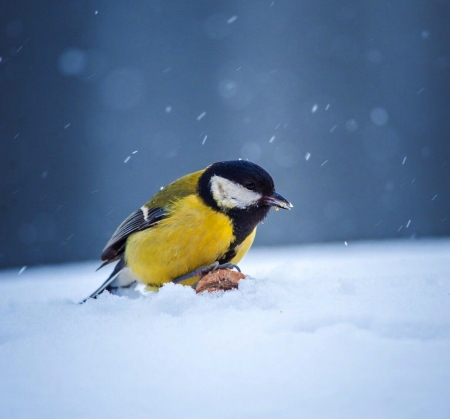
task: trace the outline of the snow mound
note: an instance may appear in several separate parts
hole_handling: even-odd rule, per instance
[[[158,293],[134,299],[105,294],[82,305],[76,304],[98,286],[109,272],[93,272],[97,265],[90,263],[28,269],[0,272],[0,416],[7,418],[270,418],[450,418],[450,257],[450,239],[407,242],[384,242],[252,250],[240,267],[251,278],[241,281],[239,290],[222,293],[197,295],[191,288],[168,284]]]

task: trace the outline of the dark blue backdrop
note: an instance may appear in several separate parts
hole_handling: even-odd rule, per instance
[[[450,131],[450,2],[445,0],[287,1],[150,1],[18,1],[3,3],[0,18],[0,267],[96,258],[115,227],[163,185],[216,160],[247,158],[265,167],[274,177],[278,191],[295,203],[291,213],[273,213],[259,231],[257,243],[266,245],[325,241],[449,235]]]

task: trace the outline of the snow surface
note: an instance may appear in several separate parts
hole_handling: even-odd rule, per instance
[[[107,274],[107,268],[94,273],[97,264],[89,263],[26,269],[19,277],[18,270],[0,272],[0,418],[250,418],[254,419],[313,418],[450,418],[450,240],[362,243],[253,250],[241,264],[243,271],[254,278],[242,282],[239,290],[222,294],[197,296],[191,288],[169,284],[158,293],[134,299],[106,294],[83,305],[74,304],[97,287]]]

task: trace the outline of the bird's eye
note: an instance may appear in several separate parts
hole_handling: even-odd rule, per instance
[[[250,181],[248,181],[245,183],[245,187],[250,190],[251,190],[255,189],[255,185],[256,186],[254,182]]]

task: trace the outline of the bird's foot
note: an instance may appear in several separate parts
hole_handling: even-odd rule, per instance
[[[174,279],[175,280],[171,281],[177,284],[191,278],[196,277],[200,277],[200,279],[207,274],[216,270],[221,269],[235,269],[239,272],[241,272],[239,267],[232,263],[227,263],[221,264],[217,261],[211,264],[203,266],[189,273]],[[195,289],[197,285],[198,281],[192,286]]]

